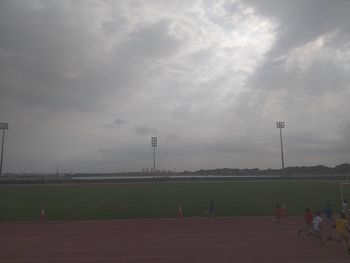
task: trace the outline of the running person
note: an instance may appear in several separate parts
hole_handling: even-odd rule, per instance
[[[313,215],[310,209],[311,208],[306,208],[305,211],[305,213],[303,217],[305,221],[306,224],[305,227],[304,227],[298,231],[298,234],[303,233],[301,232],[311,231],[312,229]]]
[[[275,216],[274,221],[275,221],[277,225],[281,225],[281,219],[283,212],[283,211],[279,204],[276,204],[275,211]]]
[[[342,213],[344,213],[346,216],[348,212],[348,207],[347,200],[344,200],[342,204],[341,214]]]
[[[317,212],[315,217],[312,222],[312,229],[309,233],[308,235],[311,235],[320,240],[322,244],[325,244],[322,239],[321,230],[322,218],[320,216],[321,213],[319,212]]]
[[[338,243],[342,243],[342,241],[344,241],[346,245],[348,252],[350,252],[349,237],[349,231],[348,220],[347,222],[345,213],[342,213],[340,218],[338,218],[336,219],[335,228],[337,236],[334,238],[330,236],[327,239],[327,241],[334,241]]]
[[[329,203],[327,203],[327,204],[323,211],[324,211],[325,216],[325,220],[326,224],[331,224],[332,220],[332,209]]]

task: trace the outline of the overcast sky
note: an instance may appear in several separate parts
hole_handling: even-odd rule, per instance
[[[136,171],[153,166],[151,136],[157,136],[156,166],[160,169],[181,171],[188,170],[224,168],[281,168],[279,132],[275,121],[285,121],[286,126],[283,133],[286,166],[296,166],[322,164],[331,166],[350,161],[350,1],[344,0],[279,0],[217,1],[199,0],[167,1],[59,0],[1,0],[0,5],[0,121],[10,123],[5,137],[4,172],[54,172],[59,164],[61,171],[72,172],[91,172]]]

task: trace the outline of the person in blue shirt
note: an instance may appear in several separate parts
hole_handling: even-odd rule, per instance
[[[213,219],[214,221],[215,213],[215,209],[214,200],[210,200],[209,206],[208,209],[208,213],[210,216],[212,221]]]
[[[326,206],[323,211],[325,215],[325,220],[326,224],[331,224],[332,222],[332,209],[329,202],[328,204],[327,202]]]

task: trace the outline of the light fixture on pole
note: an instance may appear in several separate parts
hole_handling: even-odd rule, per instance
[[[153,166],[153,171],[155,174],[156,169],[155,162],[155,149],[157,146],[157,137],[152,137],[151,140],[151,145],[153,148],[153,155],[154,159]]]
[[[5,130],[8,130],[8,123],[0,123],[0,130],[3,130],[2,141],[1,153],[0,168],[0,176],[2,176],[2,172],[3,160],[3,154],[4,144],[5,134]]]
[[[281,151],[282,167],[282,171],[284,174],[284,161],[283,146],[282,133],[282,129],[285,128],[285,123],[283,122],[276,122],[277,128],[280,129],[280,135]]]

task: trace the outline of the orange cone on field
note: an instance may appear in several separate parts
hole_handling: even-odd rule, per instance
[[[181,204],[180,206],[179,204],[177,216],[179,218],[183,218],[183,212]]]
[[[42,208],[40,212],[40,220],[41,222],[45,222],[46,220],[46,213],[44,208]]]

